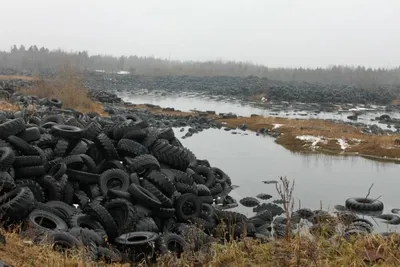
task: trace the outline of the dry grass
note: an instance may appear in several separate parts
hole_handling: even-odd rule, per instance
[[[17,80],[21,79],[19,80],[32,81],[36,81],[40,79],[38,77],[28,76],[9,75],[0,75],[0,80]]]
[[[7,111],[18,111],[19,109],[19,107],[18,106],[8,102],[4,101],[1,101],[0,99],[0,110]]]
[[[325,143],[319,142],[316,150],[324,150],[332,152],[343,152],[337,139],[344,139],[351,146],[344,151],[351,153],[356,153],[375,156],[394,158],[400,158],[400,146],[395,145],[395,139],[400,138],[398,134],[390,136],[376,136],[364,134],[358,128],[348,125],[336,123],[324,120],[313,119],[307,120],[303,120],[269,117],[243,117],[235,119],[218,119],[222,122],[226,122],[230,126],[236,127],[242,124],[247,124],[250,130],[256,131],[264,127],[270,130],[277,124],[283,125],[273,130],[284,134],[277,138],[276,142],[282,145],[292,151],[303,151],[310,148],[307,142],[295,138],[304,135],[319,136],[323,137],[326,141]],[[361,139],[361,142],[356,141]]]
[[[247,238],[242,241],[233,241],[223,245],[215,244],[208,253],[200,252],[185,252],[180,259],[170,253],[158,259],[157,266],[266,266],[274,267],[287,266],[370,266],[374,263],[378,266],[400,266],[400,235],[394,235],[387,237],[372,234],[347,240],[339,236],[335,236],[329,239],[322,234],[313,238],[300,235],[293,236],[289,238],[266,242]],[[105,264],[104,262],[96,263],[87,258],[85,249],[73,251],[66,255],[55,251],[48,245],[33,245],[29,240],[24,240],[16,233],[3,233],[7,240],[7,244],[0,247],[0,259],[6,263],[17,267],[34,266],[49,266],[53,267],[64,266],[78,267],[105,266],[130,266],[127,264]],[[146,266],[143,264],[138,264],[134,266]]]
[[[392,104],[395,105],[400,105],[400,99],[396,99],[392,101]]]
[[[50,81],[41,79],[36,81],[34,86],[30,88],[23,88],[19,90],[24,94],[37,96],[41,98],[45,97],[50,98],[55,98],[61,100],[63,103],[63,108],[72,108],[84,113],[91,112],[91,111],[96,112],[103,116],[107,115],[103,109],[103,105],[97,102],[95,102],[89,98],[87,89],[83,87],[81,78],[77,72],[67,68],[61,71],[60,72],[56,79]]]

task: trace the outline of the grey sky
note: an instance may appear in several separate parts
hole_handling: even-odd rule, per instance
[[[69,50],[87,50],[91,54],[99,54],[152,56],[182,60],[212,60],[217,59],[247,61],[264,64],[273,67],[279,66],[296,67],[325,67],[331,64],[364,65],[375,67],[394,67],[400,65],[400,0],[394,0],[244,0],[112,0],[36,0],[2,1],[0,20],[0,49],[7,50],[14,44],[46,46],[51,49],[58,48]]]

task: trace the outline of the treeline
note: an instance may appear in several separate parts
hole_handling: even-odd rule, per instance
[[[350,84],[365,88],[373,89],[379,85],[400,85],[400,68],[388,69],[375,69],[363,67],[336,66],[312,69],[306,68],[272,68],[247,62],[223,61],[210,61],[206,62],[190,61],[177,61],[151,57],[128,56],[116,57],[105,55],[89,55],[87,51],[69,52],[58,50],[52,50],[42,47],[32,46],[28,47],[22,46],[18,47],[14,45],[9,51],[0,51],[0,68],[17,70],[23,73],[38,73],[53,72],[67,62],[81,70],[104,70],[108,72],[128,71],[134,75],[143,75],[162,76],[167,75],[180,76],[184,75],[193,76],[234,76],[243,77],[252,76],[265,77],[272,80],[332,84]]]

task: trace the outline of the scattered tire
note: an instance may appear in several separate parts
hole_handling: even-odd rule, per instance
[[[385,208],[382,202],[378,200],[367,198],[348,198],[345,203],[346,207],[347,208],[356,211],[361,211],[359,212],[368,211],[381,211]]]

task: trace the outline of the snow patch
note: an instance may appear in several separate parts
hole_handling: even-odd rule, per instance
[[[296,136],[296,140],[297,139],[304,141],[313,143],[311,145],[312,148],[315,148],[318,143],[322,141],[322,137],[318,137],[309,135],[303,135],[301,136]]]
[[[271,129],[276,129],[281,127],[282,126],[284,125],[282,124],[273,124],[273,128]]]
[[[128,74],[131,72],[125,71],[121,71],[117,72],[117,74]]]
[[[337,141],[341,148],[343,150],[347,149],[349,146],[349,145],[345,140],[340,138],[341,139],[337,139]]]

